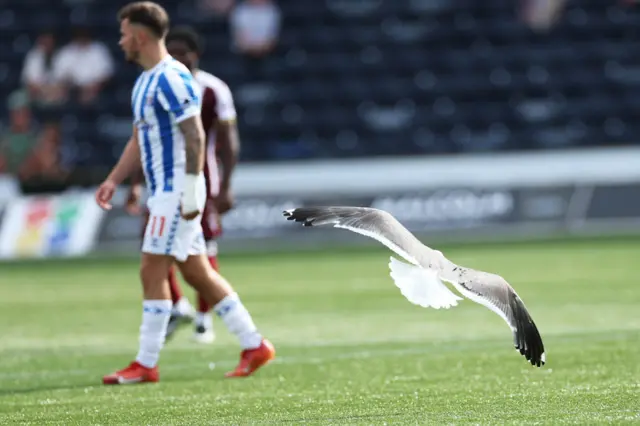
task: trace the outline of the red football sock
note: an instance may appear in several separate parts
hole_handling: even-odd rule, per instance
[[[204,313],[209,312],[212,307],[212,306],[207,303],[203,297],[199,294],[198,295],[198,312],[200,313]],[[219,270],[218,266],[217,257],[215,256],[209,256],[208,258],[211,265],[213,269],[217,271]]]
[[[171,266],[168,274],[168,278],[171,295],[172,300],[173,304],[177,303],[183,296],[181,288],[179,284],[176,276],[175,267]]]

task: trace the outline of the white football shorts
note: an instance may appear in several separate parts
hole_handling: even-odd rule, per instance
[[[142,253],[173,256],[178,262],[184,262],[189,256],[207,253],[207,247],[205,242],[201,225],[201,215],[188,221],[181,217],[181,210],[180,193],[160,193],[149,198],[147,202],[149,213],[149,219],[145,231],[142,247]],[[203,185],[203,194],[206,190]],[[205,209],[203,204],[201,211]]]

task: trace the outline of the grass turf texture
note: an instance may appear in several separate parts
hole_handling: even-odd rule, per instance
[[[454,262],[504,275],[520,294],[538,325],[546,345],[547,365],[539,369],[531,366],[513,349],[510,329],[497,315],[467,299],[449,311],[424,309],[408,304],[391,281],[387,266],[389,251],[374,250],[221,257],[223,271],[236,287],[261,330],[275,343],[279,358],[252,378],[231,380],[221,377],[237,363],[238,346],[217,320],[218,341],[211,347],[190,342],[191,329],[182,329],[162,352],[160,384],[108,387],[100,385],[102,375],[127,364],[135,356],[141,311],[136,262],[126,261],[74,261],[0,264],[0,319],[3,332],[0,341],[0,424],[282,424],[631,424],[640,422],[640,292],[638,285],[640,246],[637,240],[606,240],[444,248],[444,253]]]

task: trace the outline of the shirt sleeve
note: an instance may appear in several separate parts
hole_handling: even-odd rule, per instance
[[[167,70],[158,77],[158,100],[164,110],[172,114],[178,123],[192,117],[200,114],[199,98],[197,94],[198,89],[193,78],[190,74],[172,70]]]

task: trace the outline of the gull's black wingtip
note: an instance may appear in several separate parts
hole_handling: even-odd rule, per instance
[[[293,208],[295,209],[284,210],[283,212],[283,216],[287,218],[287,220],[294,220],[298,219],[298,215],[296,214],[297,208]]]
[[[544,351],[538,356],[531,356],[530,352],[528,348],[522,348],[517,345],[515,347],[516,351],[526,358],[526,359],[532,366],[537,367],[541,367],[545,365],[546,361],[546,356]]]
[[[313,215],[311,210],[307,212],[301,208],[295,208],[283,211],[283,216],[287,218],[287,220],[298,222],[300,222],[305,226],[312,226]]]
[[[531,365],[538,367],[544,366],[546,361],[545,348],[540,334],[535,323],[526,309],[523,302],[515,294],[512,300],[512,307],[515,317],[516,322],[515,343],[515,349],[523,356],[524,356]]]

